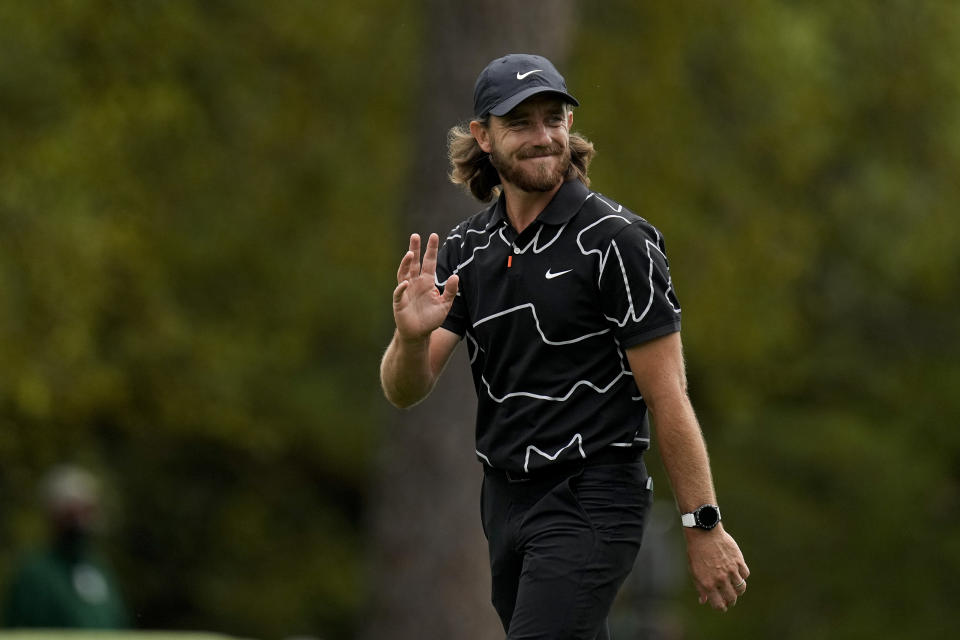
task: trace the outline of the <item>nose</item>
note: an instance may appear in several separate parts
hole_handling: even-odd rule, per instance
[[[538,146],[548,146],[552,144],[552,140],[547,122],[541,121],[535,124],[532,134],[534,139],[534,144]]]

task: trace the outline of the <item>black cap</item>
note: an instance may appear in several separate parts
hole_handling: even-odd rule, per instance
[[[536,94],[547,92],[557,94],[574,106],[579,106],[579,102],[567,92],[565,80],[549,60],[541,56],[526,54],[509,54],[490,62],[477,78],[474,94],[474,112],[477,117],[484,118],[489,114],[503,116],[523,101]]]

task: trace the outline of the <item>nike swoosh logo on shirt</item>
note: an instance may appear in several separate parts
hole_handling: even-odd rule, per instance
[[[545,275],[546,279],[552,279],[563,275],[572,271],[572,269],[568,269],[563,271],[556,272],[552,272],[549,268]]]
[[[540,69],[536,69],[534,70],[528,71],[522,74],[519,72],[517,72],[516,77],[518,80],[522,80],[526,78],[528,76],[535,73],[541,72],[544,71]]]

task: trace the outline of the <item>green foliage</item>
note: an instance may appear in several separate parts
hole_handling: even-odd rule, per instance
[[[586,11],[570,86],[583,104],[576,123],[600,148],[592,175],[596,186],[644,215],[664,231],[685,318],[691,389],[710,445],[721,503],[754,573],[743,605],[725,618],[699,608],[692,590],[684,598],[690,638],[792,638],[945,637],[950,585],[960,567],[956,513],[960,491],[960,446],[954,426],[960,415],[955,389],[960,372],[960,335],[953,298],[960,276],[957,170],[960,165],[960,81],[954,64],[960,55],[960,10],[948,2],[823,3],[769,2],[605,3]]]
[[[47,466],[70,457],[109,475],[118,498],[113,551],[140,626],[208,629],[275,638],[300,632],[347,634],[362,597],[358,527],[379,403],[371,402],[378,356],[388,329],[382,312],[397,249],[387,243],[404,169],[405,130],[394,125],[408,116],[410,67],[395,67],[393,59],[410,57],[417,38],[415,16],[402,1],[387,11],[379,3],[101,2],[0,3],[0,410],[0,489],[3,493],[0,577],[8,570],[10,553],[40,533],[32,487]]]

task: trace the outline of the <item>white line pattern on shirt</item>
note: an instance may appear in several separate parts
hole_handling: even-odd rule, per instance
[[[647,278],[649,293],[643,311],[638,312],[620,247],[615,239],[610,239],[605,251],[599,248],[587,249],[584,245],[585,234],[602,224],[616,219],[615,225],[619,228],[632,224],[633,220],[623,215],[623,206],[609,201],[592,191],[586,199],[596,196],[612,213],[601,217],[579,231],[575,240],[581,254],[588,257],[595,253],[598,259],[597,286],[601,283],[613,252],[622,278],[627,307],[622,319],[603,316],[618,327],[623,327],[629,322],[640,323],[652,309],[656,293],[654,278],[656,270],[653,250],[667,259],[659,245],[661,235],[654,229],[657,241],[645,240],[644,246],[648,260]],[[508,227],[502,220],[490,222],[484,229],[467,229],[464,234],[477,234],[481,243],[483,234],[489,233],[485,243],[473,247],[468,258],[456,266],[451,275],[471,264],[479,253],[490,248],[494,237],[498,236],[508,246],[512,246],[515,254],[524,254],[532,248],[534,254],[541,253],[558,241],[569,224],[565,222],[553,236],[541,245],[541,234],[546,226],[541,226],[531,240],[522,248],[510,242],[504,234]],[[587,379],[576,380],[562,395],[549,395],[522,390],[505,391],[501,396],[495,395],[488,380],[481,374],[480,379],[490,400],[501,404],[512,398],[527,398],[546,401],[565,402],[582,386],[600,394],[608,393],[624,376],[632,376],[626,365],[624,356],[621,360],[621,370],[610,381],[599,384]],[[544,345],[553,346],[569,345],[612,332],[612,327],[565,340],[555,340],[547,337],[533,301],[495,312],[473,322],[473,329],[491,321],[518,312],[529,310],[535,329]],[[577,433],[569,443],[551,455],[531,444],[527,446],[524,468],[528,472],[531,454],[535,453],[548,461],[554,461],[576,443],[581,457],[585,457],[582,434]],[[472,366],[482,350],[476,336],[470,331],[466,332],[471,353],[470,361]],[[668,270],[664,275],[667,279],[665,295],[667,302],[676,313],[681,313],[671,297],[672,281]],[[614,447],[629,447],[637,443],[649,443],[649,439],[637,436],[634,441],[613,443]],[[461,249],[466,248],[466,238],[455,232],[447,240],[461,239]],[[488,457],[477,451],[477,455],[490,465]],[[632,396],[632,401],[642,401],[642,396]],[[437,282],[438,286],[446,284]]]
[[[576,433],[568,444],[560,448],[555,454],[550,455],[533,445],[527,447],[524,465],[524,471],[529,473],[529,465],[531,453],[536,453],[542,457],[550,461],[556,460],[562,452],[571,447],[576,443],[581,458],[587,458],[582,445],[583,439],[580,433]]]
[[[524,247],[522,249],[516,246],[516,244],[513,245],[515,253],[519,254],[523,254],[532,247],[535,254],[541,253],[553,244],[561,236],[567,225],[565,222],[558,230],[552,239],[540,247],[538,244],[541,232],[544,230],[545,226],[540,227],[532,240]]]
[[[618,213],[622,212],[623,207],[620,203],[615,207],[611,203],[601,196],[595,192],[591,192],[587,197],[588,200],[591,196],[596,196],[599,201],[606,205],[612,210]]]
[[[598,249],[585,249],[582,243],[582,237],[587,231],[609,219],[616,218],[622,220],[628,224],[631,222],[622,216],[616,215],[609,215],[601,218],[595,222],[585,227],[578,233],[576,242],[582,254],[588,256],[595,252],[599,257],[599,264],[597,281],[598,285],[603,275],[609,255],[610,247],[608,247],[606,252],[603,252]]]
[[[663,255],[656,243],[646,240],[645,244],[649,267],[648,278],[650,293],[646,306],[641,314],[637,315],[629,280],[616,240],[611,240],[606,252],[596,249],[586,249],[583,244],[583,237],[588,231],[606,221],[616,218],[626,224],[632,223],[629,219],[621,215],[612,214],[603,217],[580,230],[576,242],[581,253],[586,256],[596,253],[599,259],[598,283],[608,263],[611,251],[615,253],[623,280],[627,299],[627,309],[623,319],[604,317],[621,328],[630,321],[639,322],[643,320],[652,306],[655,292],[653,284],[654,262],[651,251],[655,250]],[[577,380],[563,396],[551,396],[521,390],[508,392],[500,398],[494,394],[488,381],[481,376],[489,397],[500,404],[511,397],[524,397],[561,402],[567,400],[578,387],[585,386],[593,389],[599,393],[606,393],[622,375],[632,375],[623,366],[621,373],[610,383],[601,386],[589,380]],[[477,327],[491,320],[524,310],[529,309],[534,321],[535,328],[544,344],[552,346],[560,346],[572,344],[610,332],[610,328],[565,340],[552,340],[545,335],[534,303],[525,303],[489,315],[474,322],[472,326]],[[524,252],[533,247],[534,253],[539,253],[555,242],[561,236],[560,232],[543,247],[537,245],[540,231],[528,245],[518,252]],[[598,200],[617,213],[622,212],[622,205],[614,206],[598,195]],[[489,248],[489,240],[486,245],[474,249],[470,259],[458,266],[457,270],[470,262],[478,250]],[[499,234],[506,242],[503,232],[505,227],[501,227]],[[479,351],[478,343],[473,359]],[[561,229],[565,229],[566,223]]]
[[[598,393],[603,394],[610,390],[622,376],[628,376],[633,375],[628,371],[622,370],[609,383],[602,387],[598,386],[591,381],[587,380],[579,380],[562,396],[551,396],[524,391],[520,391],[510,392],[499,398],[493,394],[490,384],[485,377],[481,376],[481,380],[486,388],[488,394],[491,399],[498,403],[502,403],[511,398],[520,397],[525,397],[541,400],[563,402],[568,400],[579,387],[584,386],[591,388]]]
[[[548,345],[558,346],[572,344],[596,336],[610,332],[609,327],[600,331],[587,334],[574,338],[568,340],[556,341],[548,339],[542,329],[540,321],[533,303],[526,303],[490,315],[475,322],[473,326],[476,327],[490,320],[524,309],[530,309],[534,322],[535,327],[543,342]]]

